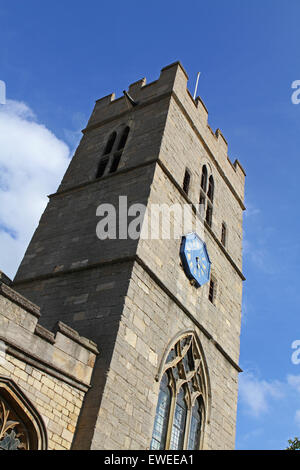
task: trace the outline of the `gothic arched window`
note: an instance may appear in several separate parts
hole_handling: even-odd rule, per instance
[[[197,450],[199,447],[201,429],[202,421],[202,412],[200,402],[199,398],[198,400],[197,398],[192,408],[191,416],[190,431],[188,445],[188,450]]]
[[[103,154],[102,158],[101,158],[98,166],[96,178],[99,178],[103,176],[108,165],[109,159],[110,159],[110,155],[114,146],[115,141],[117,136],[117,134],[114,130],[110,135],[107,141]]]
[[[152,449],[160,450],[164,449],[166,441],[166,437],[168,425],[169,414],[171,401],[171,391],[169,385],[169,379],[167,374],[165,373],[161,381],[158,401],[152,439],[151,446]]]
[[[125,147],[128,136],[130,129],[127,125],[123,131],[123,132],[120,139],[117,150],[114,154],[110,168],[109,172],[112,173],[116,172],[118,168],[121,158],[123,151]]]
[[[103,176],[105,172],[109,159],[109,157],[107,156],[103,157],[102,157],[99,163],[96,177],[99,178]]]
[[[188,332],[172,342],[169,350],[167,351],[160,367],[159,377],[161,377],[160,388],[151,444],[149,448],[158,450],[167,449],[177,450],[188,449],[200,449],[202,441],[209,397],[208,386],[208,377],[203,355],[194,333]]]
[[[110,154],[114,145],[117,135],[117,134],[118,133],[114,132],[110,135],[105,148],[103,156],[104,155]]]
[[[172,428],[171,432],[171,436],[170,449],[173,450],[183,450],[185,432],[187,413],[188,408],[187,406],[185,394],[183,386],[177,395],[177,396]]]
[[[121,150],[125,147],[128,136],[130,129],[127,125],[123,131],[118,145],[118,149],[116,150]]]
[[[222,246],[226,246],[227,232],[227,228],[225,222],[222,223],[221,238],[221,243],[224,245]]]
[[[199,201],[199,207],[200,215],[205,218],[206,223],[211,227],[212,225],[213,206],[214,192],[214,180],[211,174],[208,179],[208,173],[206,165],[203,165],[202,169],[200,194]]]
[[[47,440],[46,429],[42,419],[35,408],[25,396],[17,385],[10,379],[6,377],[0,377],[0,450],[45,450],[47,447]]]
[[[209,178],[209,182],[207,195],[211,202],[213,203],[214,193],[214,180],[212,174]]]
[[[190,173],[188,169],[186,169],[183,182],[183,189],[186,194],[187,196],[189,192],[190,181],[191,177]]]
[[[117,132],[115,131],[111,133],[108,139],[102,156],[98,165],[97,173],[95,178],[99,178],[108,173],[113,173],[117,171],[121,158],[128,136],[130,129],[127,125],[123,130],[116,150],[115,148],[115,144],[117,137]]]
[[[201,182],[201,186],[202,190],[206,193],[207,187],[207,169],[206,165],[203,165],[202,170]]]

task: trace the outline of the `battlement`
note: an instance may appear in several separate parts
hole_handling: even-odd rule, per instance
[[[98,351],[95,343],[88,339],[79,335],[76,331],[61,322],[57,322],[54,332],[38,324],[41,309],[0,280],[0,341],[4,342],[9,352],[19,358],[25,356],[26,360],[52,375],[58,376],[64,380],[78,384],[82,390],[87,390],[90,384],[93,368]]]
[[[217,166],[219,167],[235,190],[242,201],[244,192],[245,172],[242,166],[237,159],[233,164],[228,154],[228,145],[226,139],[219,128],[214,132],[209,125],[208,120],[208,110],[199,96],[194,100],[187,87],[188,83],[188,75],[180,62],[175,62],[162,69],[158,79],[148,84],[145,77],[129,85],[128,92],[131,98],[136,102],[136,106],[132,105],[124,95],[117,99],[113,93],[97,100],[93,111],[87,126],[83,131],[84,134],[89,130],[102,125],[109,121],[113,120],[134,112],[156,101],[166,99],[168,104],[172,96],[185,115],[191,126],[198,135]]]
[[[181,70],[187,81],[188,77],[179,61],[162,69],[159,79],[147,84],[145,77],[129,85],[128,92],[133,99],[137,102],[139,107],[145,106],[150,101],[163,98],[171,95],[177,80],[178,70]],[[132,110],[132,106],[129,104],[127,99],[123,96],[116,98],[114,92],[97,100],[86,129],[99,125],[104,122],[115,118],[122,114]]]

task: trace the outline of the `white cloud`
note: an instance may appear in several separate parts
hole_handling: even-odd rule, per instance
[[[68,164],[70,154],[68,146],[43,125],[37,122],[35,114],[25,103],[9,100],[6,105],[0,106],[0,269],[10,276],[14,275],[41,215],[47,203],[47,194],[55,191]]]
[[[295,414],[295,419],[296,423],[300,426],[300,410],[297,410]]]
[[[261,210],[257,207],[256,207],[250,202],[246,201],[245,203],[246,209],[245,213],[245,217],[253,217],[259,214],[261,214]]]
[[[300,392],[300,375],[288,375],[287,380],[288,384],[293,388]]]
[[[265,380],[261,380],[255,377],[253,373],[249,372],[244,372],[239,379],[239,396],[240,400],[243,405],[244,410],[256,417],[268,411],[270,406],[270,402],[274,399],[278,399],[283,397],[283,385],[278,381],[268,382]]]

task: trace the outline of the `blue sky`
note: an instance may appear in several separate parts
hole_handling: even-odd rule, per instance
[[[300,78],[299,59],[300,30],[299,26],[300,4],[298,0],[274,0],[156,1],[148,2],[126,1],[25,1],[12,0],[8,2],[0,1],[0,80],[6,81],[8,104],[0,108],[0,168],[0,189],[6,187],[6,195],[0,191],[0,266],[12,276],[45,204],[44,195],[55,190],[96,99],[113,91],[119,96],[130,83],[145,76],[149,82],[157,78],[162,67],[176,60],[182,62],[190,77],[189,86],[193,92],[197,72],[202,71],[198,91],[209,111],[209,123],[213,129],[220,127],[229,143],[229,153],[232,159],[239,158],[247,172],[246,193],[244,272],[247,278],[244,288],[244,297],[240,363],[243,370],[238,411],[237,449],[284,449],[288,439],[300,433],[300,367],[291,363],[292,341],[300,339],[299,318],[299,218],[298,195],[300,163],[299,156],[300,105],[291,104],[292,82]],[[38,161],[42,152],[44,161]]]

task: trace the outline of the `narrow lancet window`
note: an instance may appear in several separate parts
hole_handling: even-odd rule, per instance
[[[211,278],[209,286],[209,301],[212,303],[214,303],[215,297],[215,280],[212,278]]]
[[[214,180],[212,176],[212,174],[209,178],[209,183],[207,195],[211,202],[213,202],[214,194]]]
[[[187,404],[185,399],[185,395],[183,387],[182,387],[177,397],[173,423],[171,437],[170,449],[175,450],[182,450],[184,442],[185,430],[187,411]]]
[[[99,178],[103,176],[105,172],[109,159],[108,157],[103,157],[100,161],[98,167],[96,178]]]
[[[171,394],[170,389],[168,384],[169,380],[167,374],[165,373],[161,381],[160,389],[157,407],[152,439],[150,448],[156,450],[161,450],[165,448],[167,431],[168,425],[169,414],[171,399]]]
[[[206,165],[203,165],[202,169],[201,186],[201,187],[206,194],[207,186],[207,169]]]
[[[222,226],[221,239],[221,243],[223,244],[224,247],[226,245],[227,231],[226,225],[223,221]]]
[[[189,440],[188,445],[188,449],[191,450],[198,450],[200,445],[200,435],[202,419],[201,406],[200,408],[199,400],[197,399],[192,409]]]
[[[110,154],[113,148],[117,135],[116,131],[115,133],[114,131],[110,136],[108,140],[105,148],[104,153],[103,155],[107,155]]]
[[[190,180],[190,173],[188,169],[186,169],[184,177],[183,185],[183,189],[186,194],[187,196],[189,192]]]

